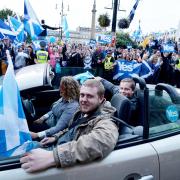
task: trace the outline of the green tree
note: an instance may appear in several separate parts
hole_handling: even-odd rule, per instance
[[[105,14],[103,14],[99,16],[98,21],[100,26],[104,28],[108,27],[110,25],[110,21],[111,22],[109,17],[107,13]]]
[[[13,11],[7,8],[5,9],[0,10],[0,19],[5,20],[3,19],[7,20],[9,14],[9,16],[14,16],[15,14]]]
[[[130,37],[128,33],[120,32],[121,33],[117,33],[116,38],[116,47],[120,47],[127,48],[128,45],[133,46],[131,47],[137,48],[137,46],[136,42],[133,41]]]

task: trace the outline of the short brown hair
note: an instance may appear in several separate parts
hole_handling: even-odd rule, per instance
[[[105,93],[105,89],[102,83],[99,81],[95,79],[89,79],[85,81],[82,85],[82,86],[91,87],[96,87],[98,89],[97,92],[97,93],[99,97],[103,97]]]
[[[134,91],[136,86],[135,81],[131,78],[125,78],[121,80],[120,83],[123,82],[127,82],[131,84],[131,86],[130,86],[133,91]]]

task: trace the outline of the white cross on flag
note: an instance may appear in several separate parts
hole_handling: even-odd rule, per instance
[[[2,86],[0,86],[0,157],[8,157],[13,155],[17,155],[23,153],[22,146],[22,144],[25,149],[24,148],[24,152],[26,152],[27,144],[31,141],[31,137],[29,131],[26,119],[24,113],[22,105],[19,91],[15,77],[12,63],[11,58],[8,53],[8,67],[5,75],[3,81]],[[21,151],[17,152],[18,148]]]

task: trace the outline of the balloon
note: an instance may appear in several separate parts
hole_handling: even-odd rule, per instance
[[[49,40],[51,44],[52,43],[55,43],[56,42],[56,38],[53,36],[51,36]]]

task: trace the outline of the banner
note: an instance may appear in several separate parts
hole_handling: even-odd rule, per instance
[[[164,44],[162,47],[162,52],[165,52],[170,53],[175,52],[175,49],[173,44]]]
[[[137,77],[141,77],[145,79],[152,75],[152,70],[148,63],[146,61],[142,61],[142,63],[138,63],[137,61],[131,60],[133,61],[129,61],[122,59],[120,59],[116,61],[117,63],[117,67],[116,65],[115,70],[113,78],[115,80],[121,80],[125,78]]]
[[[96,37],[96,41],[103,44],[111,44],[112,40],[112,35],[98,34]]]

